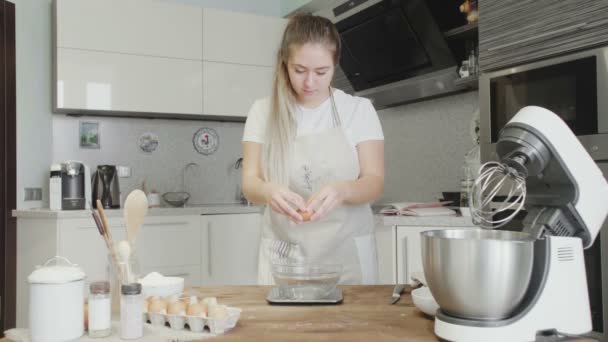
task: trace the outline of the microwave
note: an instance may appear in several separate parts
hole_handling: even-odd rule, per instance
[[[521,108],[531,105],[547,108],[561,117],[579,139],[594,160],[608,160],[608,47],[603,47],[496,71],[484,73],[480,76],[479,85],[480,117],[480,147],[482,161],[494,160],[496,143],[501,129]]]
[[[479,81],[480,121],[480,140],[481,162],[496,160],[495,148],[500,130],[521,108],[530,105],[545,107],[560,116],[576,135],[608,179],[608,47],[598,48],[482,74]],[[608,219],[604,224],[593,245],[584,251],[593,331],[590,335],[601,341],[608,341]],[[518,215],[511,227],[504,227],[509,230],[521,229],[524,215]]]

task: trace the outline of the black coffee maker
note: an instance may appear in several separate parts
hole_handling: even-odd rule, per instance
[[[99,198],[104,209],[120,208],[120,195],[119,184],[116,166],[112,165],[98,165],[98,166],[92,181],[92,189],[93,207],[96,207],[96,202]]]

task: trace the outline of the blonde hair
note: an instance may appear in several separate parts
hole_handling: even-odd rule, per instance
[[[332,52],[334,65],[338,64],[340,52],[340,38],[336,28],[328,19],[310,14],[298,14],[290,18],[283,34],[282,41],[277,54],[277,61],[275,67],[269,117],[266,133],[267,139],[264,148],[263,161],[265,177],[267,181],[285,185],[289,184],[289,158],[296,134],[297,125],[295,119],[296,94],[290,83],[287,65],[293,48],[308,43],[322,44]]]

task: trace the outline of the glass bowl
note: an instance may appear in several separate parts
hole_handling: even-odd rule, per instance
[[[297,300],[313,300],[326,298],[336,287],[342,275],[343,270],[343,266],[339,264],[327,264],[312,262],[296,262],[284,260],[276,260],[272,262],[272,275],[282,297]]]

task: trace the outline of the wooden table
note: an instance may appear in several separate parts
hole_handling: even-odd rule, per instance
[[[269,305],[265,299],[270,287],[264,286],[246,286],[242,287],[200,288],[200,293],[204,296],[217,296],[219,302],[242,308],[243,312],[237,326],[223,336],[208,341],[341,341],[413,341],[420,342],[437,340],[433,332],[433,321],[413,306],[411,296],[405,293],[397,304],[390,305],[393,286],[341,286],[344,296],[344,303],[336,305],[314,305],[301,306]]]
[[[197,289],[201,296],[215,296],[221,304],[238,307],[243,310],[237,326],[225,334],[205,341],[350,341],[370,341],[374,342],[393,341],[405,342],[410,341],[422,342],[438,340],[433,331],[433,320],[414,307],[408,287],[397,304],[389,305],[393,286],[382,286],[341,286],[344,296],[344,303],[336,305],[300,305],[296,306],[270,305],[265,300],[270,286],[240,286],[206,287]],[[0,342],[11,342],[1,338]]]

